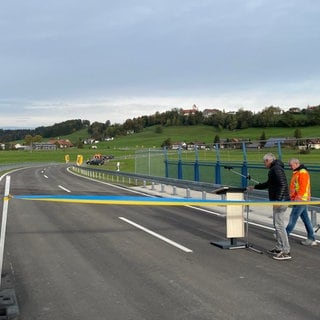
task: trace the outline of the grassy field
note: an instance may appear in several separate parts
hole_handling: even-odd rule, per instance
[[[189,142],[195,141],[202,142],[209,144],[213,142],[215,136],[219,135],[220,139],[232,138],[258,140],[264,130],[267,139],[271,137],[293,137],[295,128],[251,128],[243,130],[231,131],[218,131],[212,127],[206,126],[189,126],[181,127],[164,127],[161,133],[156,133],[155,127],[146,128],[143,132],[116,138],[112,141],[104,141],[96,144],[97,149],[90,149],[90,146],[85,145],[83,149],[73,148],[64,150],[48,151],[0,151],[0,164],[9,164],[25,162],[59,162],[63,163],[67,154],[70,156],[70,162],[76,162],[77,155],[81,154],[85,160],[92,158],[95,153],[108,154],[114,155],[116,159],[105,164],[105,167],[114,169],[117,161],[121,161],[121,166],[123,171],[133,172],[135,169],[134,159],[136,151],[142,149],[149,150],[159,149],[163,141],[170,138],[172,142],[182,141]],[[304,163],[314,163],[319,164],[319,158],[320,154],[319,150],[313,150],[308,154],[301,154],[295,149],[283,149],[283,160],[286,161],[292,157],[299,157]],[[218,151],[220,160],[228,162],[237,161],[243,161],[243,155],[240,150],[228,149]],[[258,150],[247,150],[247,158],[248,162],[261,162],[262,157],[265,152],[274,151],[277,155],[277,149],[272,150],[268,149],[262,149]],[[216,161],[218,154],[213,150],[198,152],[198,159],[202,161]],[[317,136],[320,131],[320,126],[312,127],[301,128],[302,137],[304,138]],[[64,137],[75,143],[81,139],[90,138],[85,129]],[[192,161],[196,159],[196,154],[192,151],[185,151],[180,154],[182,160]],[[178,151],[170,152],[169,158],[178,158]]]
[[[146,128],[143,132],[127,136],[117,138],[113,141],[107,142],[107,146],[111,148],[159,148],[166,139],[170,138],[172,142],[176,142],[180,141],[189,142],[195,141],[209,144],[213,142],[216,135],[217,135],[222,139],[230,139],[234,138],[243,139],[258,140],[264,131],[267,139],[273,137],[293,137],[294,135],[295,128],[252,128],[241,130],[230,131],[226,130],[220,131],[212,127],[203,125],[201,126],[188,126],[168,127],[164,127],[161,133],[156,133],[156,128],[152,127]],[[320,126],[301,128],[302,138],[313,137],[318,136],[320,131]]]
[[[143,132],[123,137],[116,138],[112,141],[105,141],[95,144],[98,149],[92,149],[87,145],[80,149],[74,148],[52,151],[24,151],[20,150],[8,151],[0,151],[0,172],[5,169],[5,165],[31,162],[44,163],[56,162],[65,163],[65,156],[69,155],[70,163],[76,163],[77,155],[82,155],[85,161],[93,157],[96,152],[105,155],[113,155],[115,158],[107,162],[100,168],[116,171],[118,161],[120,165],[120,171],[125,172],[163,176],[165,171],[164,166],[164,153],[158,150],[163,141],[170,138],[172,142],[182,141],[187,142],[197,141],[209,144],[213,142],[215,136],[219,135],[220,139],[232,138],[258,140],[262,133],[261,129],[250,129],[235,131],[217,131],[211,127],[205,126],[189,126],[187,127],[173,127],[163,128],[162,133],[156,133],[155,128],[147,128]],[[193,164],[197,158],[201,162],[200,181],[214,182],[214,163],[219,159],[222,166],[222,184],[239,185],[240,181],[239,177],[224,169],[223,165],[231,165],[235,167],[235,171],[240,172],[242,163],[245,159],[242,151],[238,149],[228,148],[217,150],[201,150],[196,153],[192,151],[182,151],[172,150],[167,153],[167,158],[174,161],[169,168],[169,176],[177,178],[177,161],[179,157],[184,163],[183,178],[194,180]],[[312,169],[312,187],[315,195],[320,196],[320,172],[317,168],[320,164],[320,150],[312,150],[306,154],[300,153],[298,149],[286,147],[281,149],[282,159],[286,165],[290,158],[295,157]],[[266,177],[266,171],[262,163],[262,158],[265,153],[272,152],[278,156],[278,148],[266,148],[258,150],[247,149],[246,158],[251,176],[262,182]],[[293,137],[294,129],[265,128],[264,130],[267,139],[271,137]],[[86,129],[64,137],[75,143],[81,139],[89,138]],[[302,138],[316,137],[320,127],[301,128]],[[289,168],[287,168],[288,178],[291,174]]]

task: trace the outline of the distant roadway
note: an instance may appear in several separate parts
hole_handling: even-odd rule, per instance
[[[4,257],[4,273],[9,277],[18,299],[21,320],[86,320],[90,319],[131,320],[226,320],[273,319],[282,320],[320,319],[320,246],[315,248],[303,247],[297,239],[291,238],[293,260],[289,261],[275,261],[264,251],[273,247],[274,241],[271,231],[250,226],[249,240],[255,247],[264,250],[263,255],[248,249],[222,249],[212,245],[209,241],[225,239],[225,220],[209,212],[190,207],[159,207],[64,203],[20,200],[12,198],[9,202],[7,230]],[[30,168],[11,172],[11,195],[32,194],[135,195],[130,190],[85,179],[68,173],[64,164],[55,166]],[[4,178],[0,185],[2,195],[4,191]]]

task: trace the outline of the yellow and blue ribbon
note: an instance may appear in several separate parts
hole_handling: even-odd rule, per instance
[[[15,195],[10,197],[16,199],[29,200],[55,202],[74,203],[96,204],[119,205],[137,205],[160,206],[184,206],[188,205],[199,206],[215,206],[238,205],[244,206],[245,205],[255,206],[278,205],[284,206],[301,205],[320,205],[320,201],[272,201],[264,200],[266,201],[240,200],[208,200],[188,198],[160,198],[154,197],[132,196],[114,196],[92,195]]]

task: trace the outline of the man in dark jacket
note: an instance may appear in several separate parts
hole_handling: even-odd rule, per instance
[[[287,179],[284,170],[284,165],[282,161],[276,159],[272,153],[264,154],[263,160],[265,165],[269,170],[268,174],[268,178],[267,182],[256,184],[253,189],[268,189],[269,197],[269,201],[289,201],[290,199]],[[290,251],[290,247],[284,221],[284,214],[287,209],[287,206],[279,205],[273,205],[273,222],[275,230],[276,240],[277,242],[275,247],[267,252],[274,254],[273,258],[277,260],[286,260],[291,259]]]

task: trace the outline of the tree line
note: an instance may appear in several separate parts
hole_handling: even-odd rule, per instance
[[[221,130],[225,129],[230,130],[251,128],[282,127],[302,127],[320,125],[320,105],[315,107],[303,109],[298,112],[288,111],[284,111],[278,107],[271,106],[264,109],[260,112],[255,113],[251,111],[240,109],[236,112],[228,112],[217,110],[210,116],[205,116],[203,112],[199,111],[195,111],[187,116],[184,114],[182,109],[175,108],[162,113],[158,112],[152,115],[139,117],[131,119],[127,119],[122,125],[118,124],[111,125],[109,120],[105,123],[93,122],[88,129],[89,134],[96,139],[108,137],[113,137],[130,134],[134,132],[141,132],[145,128],[153,126],[163,127],[170,126],[209,125]]]
[[[102,139],[140,132],[145,128],[153,126],[163,127],[170,126],[179,126],[204,125],[212,126],[221,130],[225,129],[229,130],[242,129],[253,127],[259,128],[274,127],[302,127],[320,125],[320,106],[309,107],[298,112],[288,111],[284,111],[278,107],[270,106],[265,108],[261,111],[255,113],[249,110],[240,109],[235,112],[226,112],[223,110],[214,110],[213,114],[207,116],[201,111],[196,110],[191,114],[185,116],[182,109],[175,108],[161,113],[157,112],[152,115],[146,115],[127,120],[122,124],[117,123],[113,124],[107,119],[104,123],[96,121],[90,124],[90,121],[77,119],[73,120],[69,120],[46,127],[42,126],[34,129],[26,129],[6,130],[0,129],[0,142],[3,143],[19,140],[23,140],[27,135],[32,137],[36,136],[45,138],[43,139],[67,135],[87,127],[88,133],[93,139]]]
[[[47,139],[48,138],[56,137],[70,134],[77,131],[90,126],[90,121],[86,120],[74,119],[76,120],[69,120],[49,126],[44,126],[38,127],[34,129],[0,129],[0,142],[3,143],[12,142],[10,141],[24,140],[27,136],[29,140],[31,136],[34,137],[33,142],[39,142],[43,138]]]

